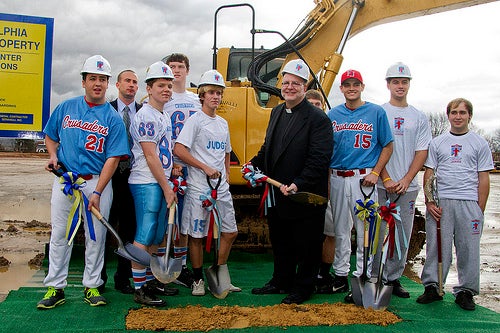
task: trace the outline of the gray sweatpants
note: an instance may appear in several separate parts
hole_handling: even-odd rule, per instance
[[[415,201],[418,194],[418,190],[408,192],[401,196],[395,204],[400,207],[400,213],[401,221],[396,221],[397,232],[396,236],[399,240],[399,244],[400,254],[396,248],[391,259],[388,253],[383,275],[383,282],[392,281],[398,279],[402,276],[406,263],[409,243],[413,226],[415,207]],[[387,223],[382,221],[379,238],[379,246],[372,265],[372,276],[378,274],[379,270],[380,259],[385,230]],[[378,189],[378,195],[380,207],[386,204],[387,198],[387,193],[385,189]],[[393,201],[396,199],[397,195],[391,193],[389,198]],[[406,238],[406,245],[405,242],[405,236]]]
[[[440,206],[442,207],[441,228],[442,260],[443,266],[443,286],[446,280],[452,260],[452,245],[455,244],[458,279],[458,285],[453,287],[453,295],[463,290],[467,290],[471,292],[475,295],[479,294],[480,284],[480,240],[483,228],[484,216],[476,201],[464,200],[440,199]],[[438,261],[437,250],[436,221],[428,214],[426,214],[426,259],[421,277],[422,282],[424,286],[433,285],[437,287],[438,283]]]

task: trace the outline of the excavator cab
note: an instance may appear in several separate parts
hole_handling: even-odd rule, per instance
[[[253,50],[249,48],[238,48],[233,47],[229,48],[222,48],[218,50],[217,61],[217,70],[224,75],[227,81],[232,82],[227,86],[242,86],[251,87],[252,85],[248,77],[248,71],[253,58],[260,55],[268,50],[262,47],[258,49]],[[258,77],[261,81],[269,85],[276,86],[280,70],[284,61],[283,57],[279,58],[276,58],[268,62],[259,70]],[[265,107],[271,95],[266,92],[262,92],[257,89],[256,94],[257,101],[261,107]]]

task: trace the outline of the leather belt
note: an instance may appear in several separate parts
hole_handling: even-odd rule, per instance
[[[359,175],[363,175],[367,173],[367,170],[364,168],[361,169],[351,170],[338,170],[332,169],[329,171],[333,174],[334,172],[337,176],[344,177],[351,177],[355,175],[357,170]]]
[[[78,176],[85,180],[89,180],[93,179],[93,175],[91,174],[87,174],[89,175],[80,175]]]

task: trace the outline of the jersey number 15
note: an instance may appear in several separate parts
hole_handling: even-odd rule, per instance
[[[368,134],[359,134],[359,133],[355,135],[354,149],[355,148],[361,148],[366,149],[370,148],[372,135]]]

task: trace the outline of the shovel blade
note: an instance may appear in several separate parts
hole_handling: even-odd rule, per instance
[[[363,306],[363,295],[364,283],[361,277],[359,277],[351,276],[350,280],[351,284],[352,296],[355,304],[359,306]]]
[[[175,281],[180,274],[182,269],[182,258],[166,258],[166,256],[162,256],[160,257],[153,254],[151,257],[150,267],[153,274],[157,280],[165,284]]]
[[[363,291],[363,306],[367,309],[371,308],[375,310],[385,310],[390,303],[391,298],[393,289],[393,286],[387,285],[380,285],[372,281],[366,281]]]
[[[290,199],[296,202],[305,204],[318,205],[322,205],[327,204],[328,200],[327,198],[313,193],[305,192],[297,192],[290,195]]]
[[[135,246],[131,243],[127,243],[126,245],[119,248],[115,250],[115,253],[127,259],[138,263],[143,266],[149,266],[151,259],[151,255],[145,250]]]
[[[381,310],[381,311],[385,310],[390,303],[391,298],[393,289],[393,286],[383,285],[379,292],[373,305],[373,309],[376,310]]]
[[[363,287],[362,298],[362,304],[365,309],[372,308],[376,300],[377,294],[377,285],[375,281],[369,280],[367,281],[366,281]]]
[[[219,299],[223,299],[226,298],[230,291],[231,287],[231,282],[228,269],[227,264],[222,265],[213,265],[206,269],[205,268],[205,273],[210,292],[214,295],[213,296]]]

